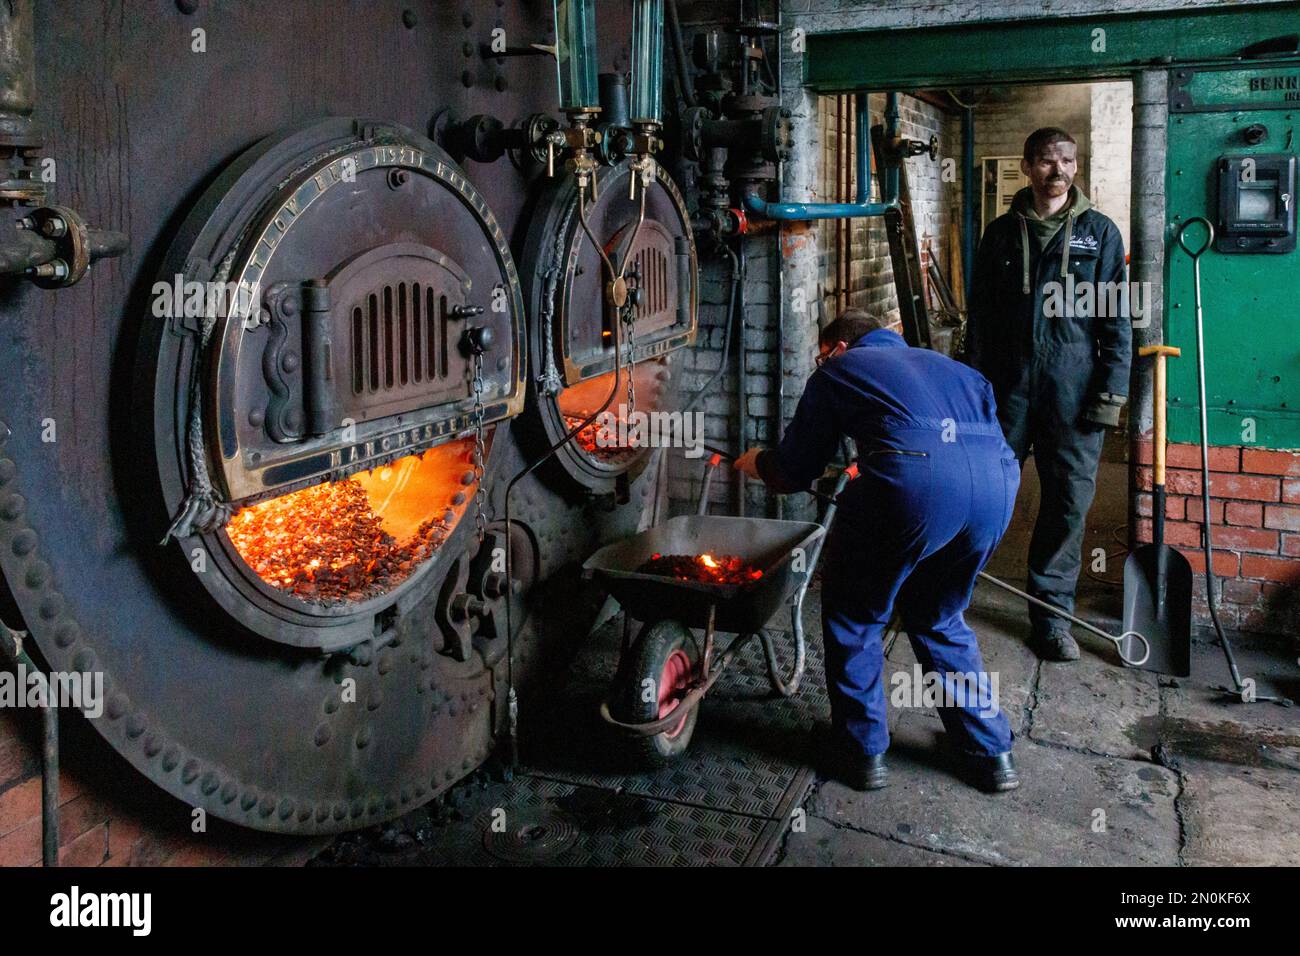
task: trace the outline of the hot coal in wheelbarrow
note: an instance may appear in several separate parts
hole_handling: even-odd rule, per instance
[[[700,702],[740,649],[756,635],[762,640],[772,688],[785,697],[796,693],[806,661],[802,627],[802,601],[836,507],[829,505],[822,523],[699,514],[680,516],[596,551],[584,564],[584,573],[615,598],[629,617],[643,623],[634,639],[629,620],[615,678],[600,715],[622,733],[633,755],[651,766],[666,763],[686,751],[696,724]],[[705,556],[736,559],[735,564],[758,574],[733,574],[730,581],[688,579],[645,570],[659,564],[662,556]],[[772,636],[764,629],[782,607],[789,607],[795,660],[790,678],[782,676]],[[736,634],[719,654],[714,646],[718,633]],[[837,494],[852,475],[848,471],[840,479]],[[716,454],[710,464],[710,476],[719,463]],[[707,481],[700,500],[707,503]]]

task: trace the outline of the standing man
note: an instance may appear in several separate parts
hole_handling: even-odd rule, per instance
[[[941,720],[977,787],[994,792],[1018,787],[1009,722],[996,701],[996,683],[988,678],[974,634],[963,618],[976,578],[1007,528],[1019,483],[1019,467],[998,426],[991,387],[980,374],[936,352],[908,347],[902,338],[862,310],[850,310],[822,330],[817,366],[778,449],[749,449],[734,466],[781,494],[806,490],[824,471],[845,436],[856,442],[860,475],[839,495],[839,508],[823,552],[822,593],[827,685],[831,700],[836,774],[859,790],[886,786],[885,752],[890,740],[883,673],[882,635],[896,607],[928,680],[943,681]]]
[[[968,333],[968,361],[991,381],[1005,438],[1022,464],[1033,453],[1041,487],[1041,501],[1028,555],[1028,592],[1073,614],[1086,517],[1092,501],[1105,429],[1117,427],[1128,389],[1131,345],[1123,240],[1116,224],[1095,209],[1073,182],[1077,171],[1076,143],[1067,131],[1042,127],[1025,140],[1021,168],[1032,184],[1016,193],[1011,210],[991,223],[982,238],[973,270]],[[1031,644],[1042,660],[1077,660],[1080,652],[1066,622],[1030,604]]]

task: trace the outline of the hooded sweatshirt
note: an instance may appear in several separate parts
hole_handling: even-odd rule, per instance
[[[1083,212],[1092,207],[1090,200],[1075,186],[1070,186],[1066,204],[1056,213],[1045,218],[1039,216],[1034,207],[1032,188],[1026,187],[1017,192],[1013,199],[1011,208],[1018,218],[1021,235],[1024,293],[1030,292],[1031,276],[1031,244],[1033,258],[1039,256],[1063,225],[1066,229],[1063,250],[1061,277],[1068,275],[1070,246],[1074,222]]]

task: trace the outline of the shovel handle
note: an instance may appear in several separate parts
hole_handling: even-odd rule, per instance
[[[1167,395],[1166,358],[1170,356],[1177,357],[1182,353],[1179,348],[1161,344],[1141,347],[1138,354],[1143,357],[1154,356],[1153,412],[1154,426],[1153,444],[1154,484],[1163,487],[1165,483],[1166,459],[1166,401]]]

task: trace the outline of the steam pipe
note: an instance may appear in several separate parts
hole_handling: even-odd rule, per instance
[[[747,212],[776,220],[795,221],[822,219],[840,219],[881,216],[900,209],[900,172],[897,165],[887,166],[882,175],[882,202],[872,202],[870,173],[872,149],[869,124],[869,96],[860,93],[856,122],[857,134],[857,201],[852,203],[790,203],[766,202],[760,197],[756,183],[746,186],[744,201]],[[898,121],[898,93],[891,91],[887,95],[886,124],[886,141],[893,141],[896,137]]]

